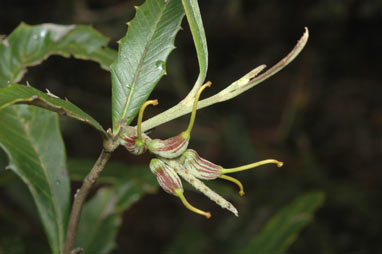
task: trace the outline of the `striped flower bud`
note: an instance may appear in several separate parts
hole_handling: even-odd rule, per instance
[[[200,179],[211,180],[213,180],[217,178],[222,174],[221,171],[222,167],[215,164],[206,160],[206,159],[201,158],[195,150],[189,149],[182,155],[181,161],[183,161],[183,166],[194,176]]]
[[[153,158],[150,163],[150,169],[155,176],[156,176],[157,180],[160,185],[167,193],[172,194],[178,197],[186,208],[193,212],[206,217],[207,218],[211,218],[211,213],[203,211],[191,205],[186,199],[183,193],[183,189],[181,181],[175,170],[168,165],[160,159]]]
[[[207,82],[207,83],[200,87],[198,91],[195,96],[192,113],[191,115],[189,124],[187,129],[176,136],[165,140],[155,139],[148,144],[148,148],[151,152],[164,158],[171,159],[178,157],[184,153],[188,146],[189,141],[191,132],[193,127],[196,115],[198,101],[201,94],[204,89],[211,86],[211,82]]]
[[[143,135],[142,139],[146,141],[144,142],[143,142],[139,145],[137,145],[137,140],[138,138],[136,128],[130,126],[126,126],[128,127],[125,127],[123,132],[120,134],[119,139],[120,144],[124,146],[129,152],[135,155],[140,155],[147,151],[147,143],[148,143],[150,139],[147,135]]]
[[[175,195],[175,191],[179,189],[183,190],[182,184],[180,179],[176,172],[170,167],[165,163],[162,160],[154,158],[155,159],[152,159],[149,166],[152,173],[156,176],[157,180],[160,185],[167,193]]]
[[[151,139],[141,131],[141,126],[143,115],[145,108],[149,105],[157,105],[159,101],[155,100],[149,100],[144,103],[140,109],[138,117],[137,126],[137,128],[131,127],[130,126],[126,127],[122,134],[119,136],[121,136],[120,143],[130,152],[135,155],[140,155],[147,151],[147,144]]]
[[[238,216],[238,212],[237,210],[232,204],[222,197],[217,193],[212,190],[201,181],[199,180],[194,176],[179,163],[178,161],[174,160],[166,160],[165,158],[165,162],[169,165],[185,180],[189,183],[196,189],[198,190],[210,199],[223,208],[228,210],[231,212],[236,216]]]
[[[183,137],[183,131],[182,133],[174,137],[165,140],[155,139],[151,140],[148,145],[148,149],[153,153],[162,157],[170,159],[178,157],[183,154],[186,149],[187,149],[189,141],[189,137]]]
[[[200,179],[211,180],[218,178],[224,179],[232,182],[236,184],[240,189],[239,193],[241,196],[244,195],[243,185],[240,181],[230,176],[224,175],[228,173],[233,173],[246,170],[267,164],[275,164],[280,168],[283,164],[282,162],[272,159],[268,159],[242,166],[234,168],[226,169],[220,166],[206,160],[200,157],[197,152],[191,149],[188,149],[179,160],[187,171],[194,176]]]

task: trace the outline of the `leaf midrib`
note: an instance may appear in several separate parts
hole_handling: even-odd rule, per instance
[[[40,156],[37,149],[31,139],[30,134],[27,128],[25,128],[25,125],[20,121],[21,117],[18,111],[15,109],[11,107],[14,112],[18,116],[17,119],[20,123],[26,135],[26,137],[34,151],[36,155],[36,157],[40,163],[41,167],[46,178],[46,179],[50,179],[47,173],[47,169]],[[47,181],[51,195],[48,195],[51,200],[56,215],[60,214],[57,203],[55,199],[53,199],[53,189],[50,181]],[[55,220],[54,221],[57,227],[58,231],[58,237],[59,251],[63,249],[64,248],[60,245],[62,244],[60,239],[62,239],[63,233],[61,230],[60,224],[58,220],[58,216],[55,216]],[[32,121],[35,116],[35,113],[33,113],[33,116],[31,120]]]
[[[123,110],[122,113],[122,119],[126,116],[128,109],[129,106],[131,102],[131,100],[135,87],[137,81],[143,65],[146,55],[151,44],[152,39],[154,35],[155,34],[159,23],[162,18],[164,11],[166,7],[164,7],[161,11],[156,22],[155,22],[153,30],[152,28],[152,33],[146,45],[141,58],[139,62],[136,70],[134,76],[132,87],[131,87],[129,95]]]

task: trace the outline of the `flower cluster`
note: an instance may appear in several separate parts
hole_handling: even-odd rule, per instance
[[[218,178],[224,179],[235,183],[239,188],[239,195],[244,195],[243,185],[240,181],[226,174],[232,173],[249,169],[266,164],[275,164],[280,168],[283,164],[282,162],[272,159],[265,160],[234,168],[227,169],[213,163],[199,156],[195,150],[187,149],[195,119],[197,106],[202,91],[207,87],[211,86],[211,82],[208,82],[200,87],[195,96],[190,121],[187,129],[176,136],[165,140],[156,139],[152,139],[141,131],[141,125],[144,111],[148,105],[158,105],[158,100],[150,100],[144,103],[139,111],[137,127],[127,126],[120,135],[119,139],[121,144],[130,152],[136,155],[140,155],[148,150],[158,157],[151,160],[150,165],[150,170],[156,177],[163,190],[170,194],[177,196],[184,205],[188,209],[207,218],[211,217],[210,212],[203,211],[191,205],[185,198],[180,176],[205,195],[223,208],[228,210],[238,216],[237,209],[229,202],[208,187],[198,179],[207,180],[212,180]]]

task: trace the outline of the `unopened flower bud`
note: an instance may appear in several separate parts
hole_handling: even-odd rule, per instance
[[[183,138],[182,133],[176,136],[165,140],[155,139],[151,140],[148,145],[148,148],[151,152],[164,158],[172,159],[177,157],[184,153],[184,152],[187,148],[189,142],[189,138]]]
[[[238,212],[236,208],[229,202],[226,200],[221,196],[212,190],[201,181],[199,180],[194,176],[179,163],[178,161],[174,160],[166,160],[165,158],[165,162],[173,168],[181,177],[206,196],[223,208],[228,210],[237,216],[238,216]]]
[[[181,161],[183,161],[183,166],[194,176],[200,179],[211,180],[215,179],[221,175],[221,171],[222,167],[215,164],[206,160],[206,159],[201,158],[195,150],[189,149],[181,156]]]
[[[175,195],[175,191],[179,189],[183,190],[182,184],[180,179],[176,172],[170,167],[165,163],[159,159],[153,158],[155,159],[152,159],[149,166],[151,171],[156,177],[158,182],[163,189],[168,193]]]
[[[198,100],[203,90],[207,87],[211,86],[211,82],[208,82],[201,87],[200,87],[195,97],[194,101],[193,108],[189,124],[187,129],[176,136],[165,140],[155,139],[148,144],[148,148],[151,152],[164,158],[171,159],[178,157],[184,153],[188,146],[189,141],[191,132],[194,124],[196,113]]]
[[[125,147],[129,152],[135,155],[140,155],[147,151],[147,143],[148,143],[150,139],[147,135],[143,135],[142,140],[146,140],[143,142],[140,143],[142,144],[137,145],[137,138],[138,140],[137,132],[135,128],[130,126],[126,126],[123,130],[119,137],[119,143]]]
[[[211,218],[211,213],[203,211],[191,205],[184,196],[182,184],[180,179],[175,170],[168,165],[160,159],[152,159],[150,163],[150,168],[152,172],[156,177],[160,185],[167,193],[172,194],[176,196],[181,200],[185,207],[191,211],[204,216],[207,218]]]

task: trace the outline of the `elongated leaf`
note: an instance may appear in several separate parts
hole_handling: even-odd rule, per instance
[[[59,132],[58,121],[56,114],[39,108],[22,105],[15,106],[6,108],[0,111],[0,145],[7,154],[9,159],[9,168],[13,170],[27,184],[36,203],[52,249],[52,253],[61,253],[63,248],[63,243],[65,234],[68,215],[69,201],[69,182],[66,171],[65,158],[65,150],[62,139]]]
[[[9,168],[16,172],[27,185],[35,201],[53,253],[63,253],[64,234],[66,230],[69,204],[69,181],[65,169],[65,152],[59,130],[57,114],[39,108],[17,105],[0,110],[0,145],[9,157]],[[25,72],[27,66],[38,64],[52,54],[59,54],[65,56],[73,55],[78,58],[98,61],[106,70],[115,57],[115,52],[104,47],[108,40],[89,26],[64,26],[49,24],[34,26],[21,24],[5,39],[0,42],[0,87],[5,87],[20,80]]]
[[[15,104],[26,104],[33,105],[48,109],[52,111],[56,112],[60,114],[64,114],[89,124],[95,128],[103,134],[103,136],[107,136],[106,132],[98,122],[69,101],[58,98],[53,97],[38,90],[34,88],[21,85],[13,84],[15,85],[10,85],[4,88],[0,88],[0,110],[10,105]]]
[[[62,26],[64,25],[46,24],[32,26],[22,23],[5,39],[0,42],[0,87],[4,87],[10,83],[14,83],[18,82],[26,71],[26,67],[38,64],[52,54],[58,54],[67,57],[72,55],[77,58],[92,60],[100,63],[103,68],[107,70],[117,54],[114,51],[105,47],[108,41],[108,39],[92,28],[88,26],[78,25]]]
[[[113,128],[114,132],[118,132],[120,125],[120,121],[126,120],[128,125],[137,114],[140,107],[148,97],[153,89],[160,79],[166,72],[166,61],[169,54],[174,48],[174,40],[176,35],[180,28],[180,23],[184,15],[184,11],[180,0],[168,0],[168,2],[160,0],[147,0],[143,5],[137,8],[136,15],[129,25],[127,34],[120,42],[120,46],[118,57],[111,67],[112,79],[112,110]]]
[[[101,188],[94,197],[85,204],[81,216],[76,242],[76,246],[80,247],[84,249],[84,254],[108,254],[115,246],[115,239],[122,220],[121,218],[121,214],[115,212],[116,210],[115,205],[116,207],[117,198],[112,188]]]
[[[314,212],[324,203],[324,197],[323,193],[317,192],[311,192],[313,193],[306,194],[298,198],[280,211],[274,216],[270,220],[265,227],[241,252],[243,254],[261,254],[265,253],[280,254],[284,253],[287,249],[296,239],[301,230],[312,221]]]
[[[198,76],[197,80],[193,88],[189,94],[184,100],[191,100],[196,93],[199,88],[203,83],[206,77],[208,65],[208,56],[207,43],[203,24],[199,8],[198,1],[196,0],[182,0],[185,11],[186,16],[191,30],[195,45],[199,64],[199,68],[200,72]]]

